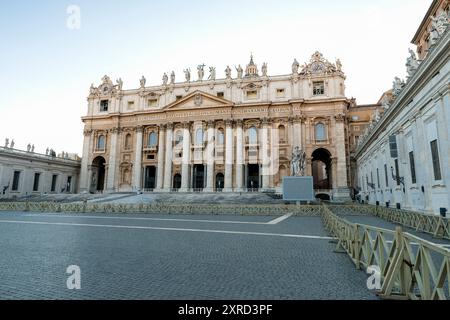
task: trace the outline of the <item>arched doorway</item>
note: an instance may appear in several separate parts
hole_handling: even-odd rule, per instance
[[[181,175],[179,174],[175,174],[173,178],[173,189],[180,189],[181,187]]]
[[[216,191],[222,191],[222,190],[224,187],[224,174],[222,173],[218,173],[216,176]]]
[[[326,190],[332,188],[332,178],[331,171],[332,173],[331,162],[331,156],[330,152],[325,149],[321,148],[314,151],[312,155],[312,170],[314,181],[314,189],[322,189]]]
[[[104,191],[105,171],[105,165],[106,161],[103,157],[99,156],[94,159],[92,163],[92,174],[90,192],[94,193],[97,192],[102,192]]]

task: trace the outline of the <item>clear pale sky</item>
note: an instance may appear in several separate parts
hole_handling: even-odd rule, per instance
[[[125,89],[138,88],[141,75],[147,77],[147,85],[159,85],[164,72],[175,71],[179,82],[183,77],[183,69],[189,67],[194,71],[199,63],[217,67],[218,78],[223,78],[226,65],[247,65],[251,51],[258,66],[267,61],[269,75],[289,74],[294,57],[303,65],[317,49],[331,62],[340,57],[346,76],[347,97],[356,97],[358,104],[376,103],[383,92],[391,87],[394,76],[405,77],[408,47],[415,48],[410,43],[432,0],[373,0],[369,1],[343,0],[250,0],[240,1],[166,0],[162,1],[136,0],[129,1],[83,0],[64,1],[44,0],[1,1],[0,8],[0,34],[1,38],[0,65],[0,143],[3,147],[5,137],[15,140],[16,148],[25,149],[28,143],[36,144],[36,152],[44,152],[48,146],[55,150],[81,154],[83,135],[83,125],[80,119],[87,111],[87,97],[91,83],[99,85],[103,75],[108,74],[113,80],[122,77]],[[81,10],[81,28],[76,30],[67,29],[67,7],[77,5]]]

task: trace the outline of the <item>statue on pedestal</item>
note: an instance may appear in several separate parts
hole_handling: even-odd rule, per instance
[[[8,148],[9,144],[9,140],[7,137],[5,140],[5,146],[3,147]]]
[[[123,82],[121,78],[120,77],[117,81],[116,79],[117,87],[118,91],[122,91],[123,86]]]
[[[14,138],[11,142],[10,148],[13,149],[15,145]]]
[[[167,73],[164,73],[162,80],[163,80],[163,85],[166,86],[168,82],[168,77]]]
[[[175,75],[174,71],[172,71],[171,75],[170,78],[171,76],[170,83],[173,84],[175,83]]]
[[[238,78],[238,79],[242,79],[243,75],[243,70],[240,64],[238,67],[235,67],[238,75],[237,74]]]
[[[406,64],[408,76],[408,78],[411,78],[416,71],[419,66],[419,63],[416,57],[416,55],[414,51],[410,49],[409,48],[410,57],[407,58],[407,62]]]
[[[140,85],[141,89],[145,88],[146,83],[146,79],[143,75],[142,78],[140,80]]]
[[[216,68],[214,67],[210,67],[209,70],[210,74],[208,78],[210,80],[214,80],[212,81],[216,80]]]
[[[198,80],[201,81],[203,80],[204,74],[204,70],[205,64],[201,64],[203,65],[198,65],[197,69],[198,71]]]
[[[185,70],[184,70],[186,82],[190,82],[191,75],[191,71],[190,68]]]
[[[300,65],[299,63],[295,58],[294,61],[292,65],[292,73],[294,74],[298,74],[299,67]]]
[[[291,170],[291,175],[294,176],[304,176],[305,172],[306,153],[305,152],[301,150],[301,148],[297,146],[298,147],[295,147],[292,155]]]
[[[228,65],[225,71],[226,77],[227,79],[231,79],[231,69]]]
[[[266,77],[267,75],[267,63],[263,63],[262,68],[262,76]]]

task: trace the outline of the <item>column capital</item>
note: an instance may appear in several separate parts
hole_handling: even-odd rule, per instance
[[[272,123],[272,119],[268,118],[266,118],[266,117],[262,119],[262,125],[265,126],[266,126]]]
[[[235,122],[231,119],[226,119],[225,121],[226,127],[231,127],[233,126],[233,122]]]
[[[135,129],[137,133],[142,133],[144,128],[143,127],[142,125],[138,125],[140,126],[136,126]]]
[[[110,130],[113,134],[117,134],[120,133],[121,129],[119,127],[115,127]]]
[[[166,124],[160,124],[158,127],[160,131],[165,131],[166,129]]]
[[[167,130],[173,130],[174,126],[174,124],[172,123],[168,123],[165,125]]]
[[[210,128],[215,128],[215,121],[213,120],[208,120],[207,123],[207,127]]]
[[[83,131],[84,136],[90,136],[93,132],[93,130],[91,129],[87,129]]]
[[[190,129],[191,125],[191,123],[189,122],[183,122],[182,125],[183,128],[186,129]]]
[[[237,127],[243,127],[243,120],[239,119],[235,121]]]

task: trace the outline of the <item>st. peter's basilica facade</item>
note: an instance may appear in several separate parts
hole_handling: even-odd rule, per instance
[[[190,69],[184,70],[183,82],[176,82],[174,73],[164,75],[160,86],[146,86],[146,79],[142,77],[139,89],[123,90],[123,81],[119,78],[115,84],[106,75],[98,87],[92,85],[88,99],[88,114],[82,119],[85,125],[83,151],[80,179],[80,191],[93,192],[228,192],[281,191],[283,177],[292,175],[291,164],[293,150],[298,146],[306,156],[302,175],[313,176],[316,191],[337,200],[349,198],[351,188],[350,151],[358,138],[350,136],[349,125],[352,121],[366,125],[370,119],[361,119],[352,114],[352,110],[360,112],[354,101],[345,96],[345,78],[340,60],[332,64],[317,51],[302,67],[295,59],[288,75],[268,76],[266,62],[259,70],[252,57],[245,70],[239,65],[234,73],[229,66],[225,71],[225,78],[216,80],[216,69],[210,66],[205,72],[205,65],[198,65],[194,80]]]

